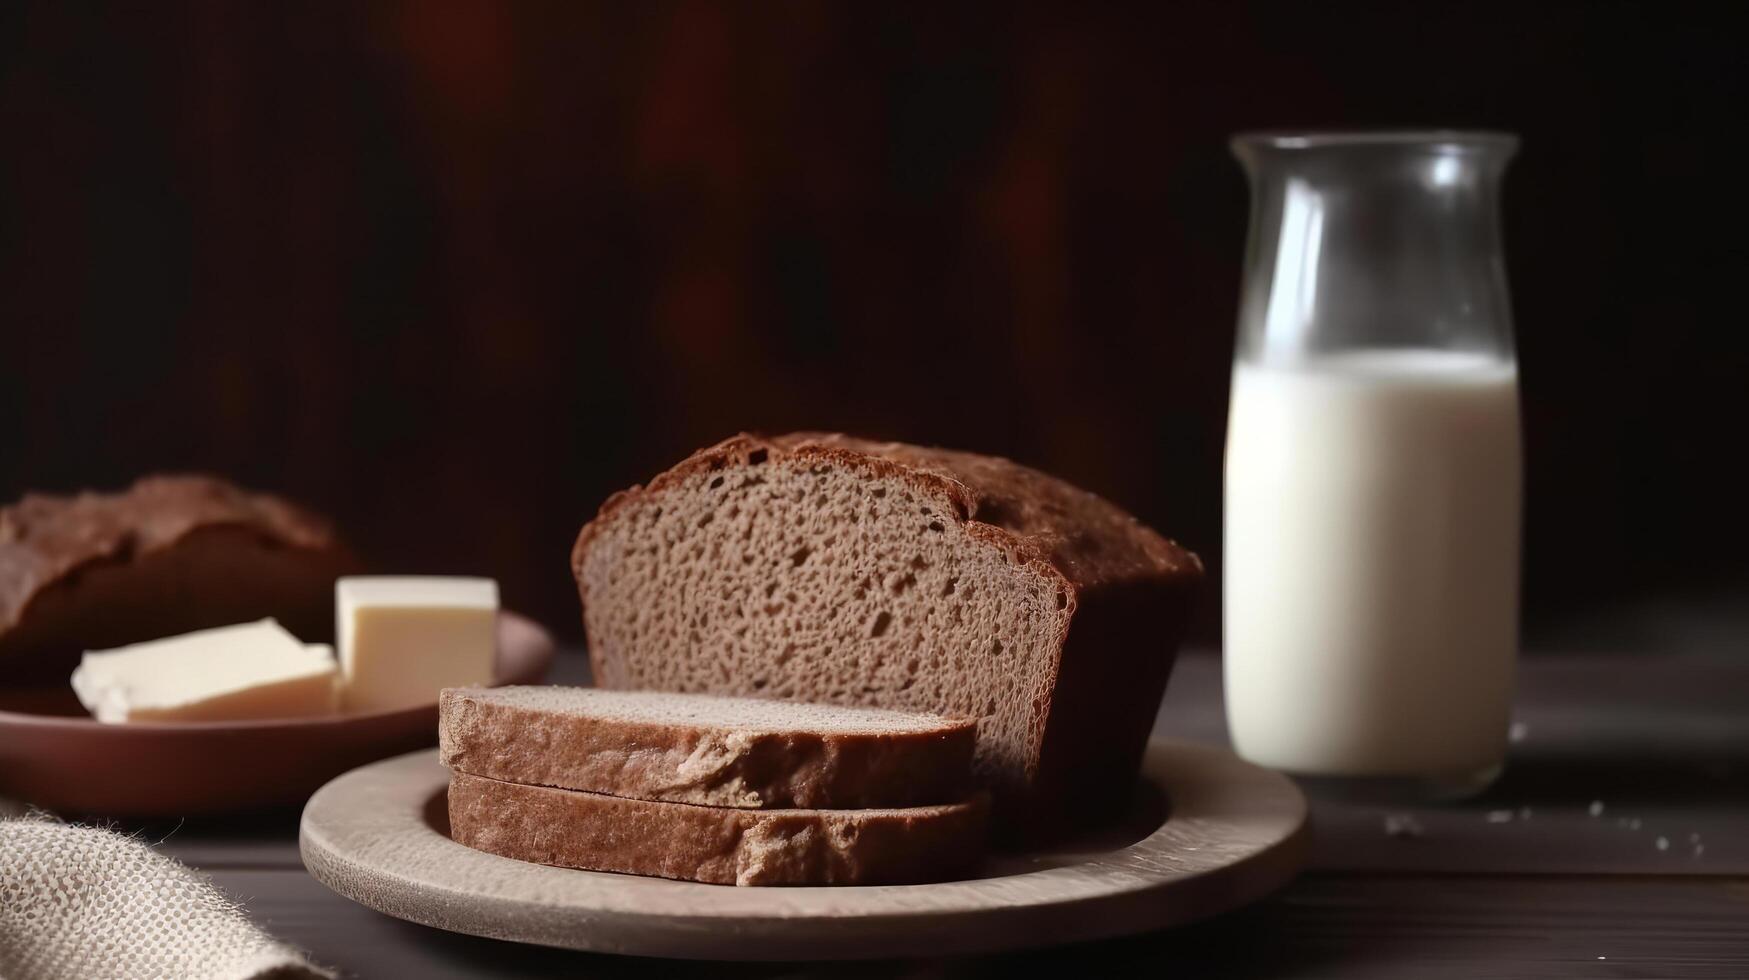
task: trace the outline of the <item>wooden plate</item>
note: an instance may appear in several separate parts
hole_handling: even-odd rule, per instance
[[[62,813],[141,817],[180,816],[294,804],[337,775],[362,764],[435,744],[437,706],[320,718],[227,722],[104,724],[91,720],[66,684],[53,688],[0,688],[0,795]],[[554,653],[553,639],[541,626],[508,611],[499,617],[496,675],[498,684],[538,683],[545,677]]]
[[[1149,747],[1133,809],[1122,826],[1053,851],[992,857],[975,879],[930,885],[814,888],[718,886],[527,864],[466,848],[447,837],[446,772],[430,750],[380,762],[342,776],[315,793],[304,810],[299,838],[303,860],[314,877],[347,898],[394,916],[456,932],[575,949],[633,955],[740,960],[814,960],[969,954],[1112,937],[1189,922],[1251,902],[1287,882],[1302,865],[1307,847],[1306,802],[1291,781],[1208,745],[1157,739]]]

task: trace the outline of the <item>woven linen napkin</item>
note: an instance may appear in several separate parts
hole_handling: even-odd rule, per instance
[[[160,978],[183,980],[333,979],[334,973],[311,965],[301,953],[263,933],[201,875],[139,841],[104,830],[27,817],[0,820],[0,980],[140,980]]]

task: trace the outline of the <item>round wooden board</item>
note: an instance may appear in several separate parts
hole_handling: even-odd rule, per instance
[[[295,719],[105,724],[92,720],[79,703],[68,684],[46,688],[0,688],[0,794],[67,815],[174,817],[295,804],[336,776],[364,764],[436,743],[437,704],[400,710]],[[508,611],[499,615],[496,684],[539,684],[550,667],[556,649],[550,633],[532,621]]]
[[[333,781],[311,797],[302,817],[299,845],[310,874],[341,895],[390,915],[454,932],[582,950],[631,955],[733,960],[822,960],[970,954],[1105,938],[1171,926],[1227,911],[1262,897],[1287,882],[1302,865],[1307,847],[1306,802],[1292,781],[1209,746],[1158,738],[1149,745],[1135,804],[1122,825],[1051,851],[990,857],[979,878],[924,886],[742,888],[538,866],[473,850],[448,839],[445,806],[446,771],[429,751],[364,766]]]

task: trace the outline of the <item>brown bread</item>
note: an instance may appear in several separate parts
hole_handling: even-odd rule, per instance
[[[997,818],[1010,830],[1032,838],[1110,815],[1128,796],[1171,665],[1191,588],[1202,575],[1198,559],[1092,493],[1004,459],[833,435],[802,433],[772,438],[741,435],[699,452],[649,483],[611,497],[577,538],[573,556],[596,681],[602,687],[704,692],[874,706],[979,719],[977,776],[998,794]]]
[[[64,681],[83,650],[105,648],[272,616],[305,641],[331,640],[333,629],[332,595],[335,576],[357,570],[355,562],[324,521],[276,497],[244,491],[225,481],[203,476],[158,476],[142,479],[123,493],[87,493],[66,497],[32,494],[0,511],[0,660],[17,679]]]
[[[506,781],[642,799],[727,807],[837,809],[914,806],[955,802],[967,795],[976,732],[973,722],[874,709],[669,693],[549,686],[445,689],[440,700],[440,750],[443,763],[454,770]]]
[[[738,885],[836,885],[913,883],[940,880],[968,871],[982,854],[985,811],[980,802],[902,809],[820,810],[752,810],[627,799],[599,794],[504,782],[458,772],[452,774],[448,797],[450,836],[459,843],[501,856],[548,865]]]

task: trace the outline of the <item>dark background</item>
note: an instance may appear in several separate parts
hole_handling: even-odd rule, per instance
[[[509,604],[577,633],[567,554],[576,530],[606,494],[738,429],[833,428],[1000,453],[1058,473],[1117,500],[1219,566],[1220,460],[1247,191],[1224,143],[1239,128],[1438,125],[1507,128],[1526,141],[1508,182],[1507,230],[1522,362],[1528,451],[1527,616],[1534,627],[1678,594],[1738,603],[1746,576],[1743,458],[1749,406],[1749,329],[1741,308],[1744,37],[1699,5],[1402,4],[953,6],[801,2],[776,4],[6,4],[0,15],[0,494],[120,486],[145,471],[199,469],[285,493],[328,513],[387,569],[496,574]],[[1205,592],[1204,639],[1215,630],[1213,587]]]

